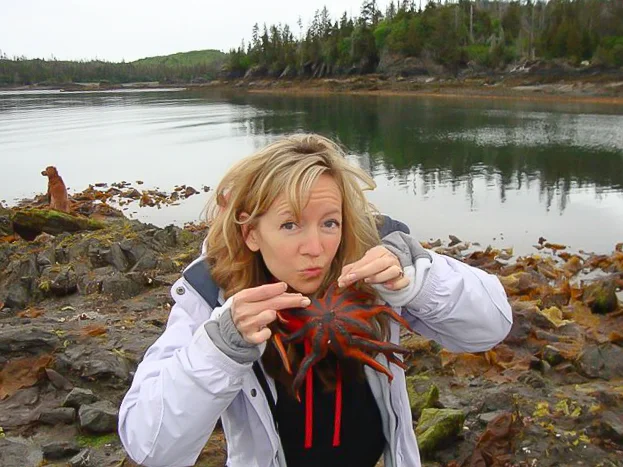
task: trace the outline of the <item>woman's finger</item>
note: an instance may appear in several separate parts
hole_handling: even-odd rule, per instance
[[[376,274],[371,275],[364,278],[364,282],[372,284],[381,284],[386,283],[393,282],[399,279],[404,276],[404,272],[400,266],[394,264],[388,268]]]
[[[395,257],[387,255],[376,259],[370,262],[352,270],[345,276],[342,276],[342,280],[338,280],[338,284],[342,287],[347,286],[359,280],[371,277],[384,271],[397,264],[397,260]]]
[[[406,287],[410,284],[410,279],[406,276],[402,276],[396,279],[383,283],[383,286],[390,290],[400,290]]]
[[[254,316],[249,318],[243,325],[244,331],[248,334],[258,331],[267,326],[274,321],[277,317],[277,310],[268,309]]]
[[[266,327],[261,329],[243,336],[246,341],[252,344],[258,345],[269,340],[272,335],[270,328]]]

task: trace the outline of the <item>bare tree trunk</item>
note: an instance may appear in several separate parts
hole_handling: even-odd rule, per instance
[[[534,0],[532,4],[531,17],[530,29],[529,50],[529,55],[532,60],[534,60],[535,56],[534,41],[534,16],[535,2]]]
[[[470,43],[472,43],[474,42],[473,31],[473,2],[470,2]]]

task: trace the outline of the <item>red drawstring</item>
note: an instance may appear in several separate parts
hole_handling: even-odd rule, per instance
[[[342,410],[342,378],[340,366],[338,361],[336,371],[336,401],[335,406],[334,425],[334,429],[333,446],[336,447],[340,445],[341,418]]]
[[[311,366],[306,375],[306,389],[305,412],[305,440],[304,445],[306,449],[312,448],[313,428],[313,372]],[[342,376],[340,367],[338,362],[336,370],[336,396],[334,422],[334,427],[333,446],[336,447],[340,445],[341,418],[342,408]],[[309,339],[305,339],[304,345],[305,355],[308,355],[311,351],[311,343]]]
[[[311,367],[310,367],[306,376],[306,398],[305,405],[306,403],[305,424],[305,448],[311,448],[313,432],[313,372]],[[311,352],[311,343],[307,338],[305,341],[305,356]]]

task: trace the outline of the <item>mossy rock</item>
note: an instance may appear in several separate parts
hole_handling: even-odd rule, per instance
[[[465,420],[465,415],[461,410],[451,409],[435,409],[429,408],[423,410],[416,429],[416,433],[419,449],[424,454],[433,452],[443,446],[445,442],[452,439],[462,432],[463,424]]]
[[[584,303],[590,307],[593,313],[602,314],[606,314],[617,310],[618,306],[618,300],[616,293],[617,284],[615,280],[611,279],[605,279],[593,283],[585,287],[583,298]]]
[[[0,237],[8,236],[14,233],[13,227],[11,219],[11,210],[4,208],[0,203]]]
[[[424,409],[438,407],[439,403],[439,388],[434,384],[426,381],[422,382],[419,378],[412,376],[406,378],[407,380],[407,388],[413,419],[418,419]],[[423,385],[425,389],[421,390]]]
[[[27,209],[14,211],[12,215],[13,229],[26,240],[33,240],[38,235],[44,232],[52,235],[56,235],[66,232],[75,232],[87,230],[99,230],[105,228],[105,224],[101,222],[86,218],[75,216],[58,211],[45,209]]]

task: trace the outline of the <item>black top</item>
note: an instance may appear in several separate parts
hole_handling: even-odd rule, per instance
[[[286,390],[280,382],[276,381],[278,396],[276,407],[276,415],[279,432],[288,467],[315,467],[319,466],[334,467],[374,467],[380,459],[386,443],[382,428],[382,422],[379,409],[366,378],[344,377],[342,385],[342,411],[340,445],[333,448],[335,405],[335,391],[329,391],[322,387],[322,381],[314,374],[313,403],[313,439],[311,448],[304,448],[305,428],[305,406],[306,394],[304,382],[300,391],[301,403],[297,402]]]

